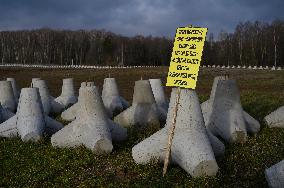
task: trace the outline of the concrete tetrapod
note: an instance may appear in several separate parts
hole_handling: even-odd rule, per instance
[[[45,80],[33,80],[32,83],[33,87],[35,87],[39,89],[39,91],[41,99],[42,105],[43,105],[44,113],[48,115],[50,113],[51,109],[51,100],[49,90],[47,84]]]
[[[98,154],[103,153],[108,153],[112,151],[113,147],[112,140],[116,141],[120,141],[126,139],[127,135],[127,130],[119,126],[109,119],[107,115],[100,95],[95,86],[87,86],[80,89],[78,105],[80,106],[77,113],[78,113],[75,120],[66,126],[51,137],[51,142],[53,146],[58,147],[75,147],[80,145],[84,145],[87,148]]]
[[[218,170],[218,167],[206,129],[204,122],[198,97],[195,91],[187,89],[181,89],[180,98],[176,119],[176,125],[171,150],[171,163],[175,163],[179,165],[193,177],[208,176],[215,176]],[[160,162],[164,161],[168,142],[168,135],[172,124],[175,108],[175,103],[177,95],[176,89],[173,89],[171,95],[169,108],[167,116],[167,122],[164,128],[154,134],[136,145],[132,149],[132,156],[136,163],[141,164],[149,163],[152,159],[161,161]]]
[[[65,78],[67,79],[63,79],[62,91],[60,96],[55,99],[55,101],[61,104],[65,108],[76,103],[77,101],[77,96],[75,94],[73,79],[74,78]]]
[[[39,93],[38,88],[23,88],[21,91],[19,103],[16,115],[15,115],[6,121],[0,124],[0,136],[5,137],[13,137],[19,135],[23,141],[35,141],[39,140],[42,136],[44,132],[50,135],[54,133],[63,127],[62,124],[45,115],[44,116],[41,100]]]
[[[7,81],[10,81],[11,83],[14,94],[14,95],[16,98],[17,99],[18,99],[20,95],[20,91],[18,89],[16,82],[14,78],[7,78]]]
[[[79,113],[77,113],[80,108],[79,101],[81,91],[80,93],[80,89],[81,90],[85,87],[90,86],[88,87],[92,86],[96,86],[94,84],[94,82],[83,82],[82,81],[81,86],[79,89],[79,93],[78,102],[74,104],[70,107],[64,111],[62,112],[61,117],[64,120],[68,121],[72,121],[76,119],[76,115]]]
[[[15,112],[17,107],[16,96],[15,98],[11,82],[9,81],[0,81],[0,102],[3,108],[5,108],[12,112]]]
[[[54,100],[54,97],[51,96],[49,90],[48,85],[47,87],[47,82],[44,80],[38,79],[32,79],[32,83],[33,87],[35,87],[39,89],[40,97],[41,95],[41,100],[43,105],[44,113],[48,115],[49,114],[52,112],[55,113],[59,113],[63,108],[63,106],[59,103]]]
[[[159,117],[160,113],[158,108],[155,102],[154,95],[153,95],[149,80],[140,80],[135,82],[133,98],[132,106],[128,108],[115,117],[114,120],[115,122],[124,127],[131,127],[136,126],[140,128],[144,128],[147,126],[160,126],[160,121]]]
[[[208,126],[210,118],[212,114],[213,102],[216,97],[217,99],[216,93],[216,89],[218,84],[220,80],[225,80],[229,79],[225,76],[217,76],[219,77],[215,77],[214,80],[210,96],[209,100],[203,102],[201,106],[203,114],[206,127]],[[243,117],[245,121],[246,131],[249,133],[253,134],[257,133],[260,129],[260,125],[258,121],[248,114],[247,112],[243,111]],[[239,91],[236,91],[238,92],[234,94],[239,96]],[[239,90],[237,88],[235,89]],[[235,86],[234,87],[238,87],[236,86]],[[222,94],[222,91],[221,92]]]
[[[164,122],[165,121],[167,117],[167,113],[169,105],[169,103],[165,95],[163,85],[162,87],[162,83],[160,79],[149,79],[149,80],[151,87],[155,100],[156,103],[159,109],[160,113],[160,120],[161,118]]]
[[[245,118],[245,114],[243,111],[240,100],[240,96],[238,88],[236,84],[235,80],[219,80],[216,88],[215,95],[212,102],[207,102],[207,109],[211,109],[208,113],[204,113],[206,125],[213,135],[222,137],[225,141],[230,142],[235,142],[242,143],[247,140],[247,130]],[[208,108],[208,105],[212,107]]]
[[[41,80],[41,78],[32,78],[32,80],[31,84],[33,84],[33,82],[37,80]]]
[[[268,184],[270,188],[283,188],[284,186],[284,160],[283,160],[278,163],[265,170],[265,177]]]
[[[118,114],[124,110],[129,107],[129,103],[122,97],[120,96],[115,78],[105,78],[104,81],[102,93],[102,99],[106,109],[110,117],[112,117]]]
[[[64,105],[63,105],[55,100],[56,98],[50,95],[51,108],[51,112],[58,113],[62,112],[64,109],[65,108]]]
[[[9,111],[9,110],[2,107],[1,102],[0,105],[0,123],[1,123],[7,120],[13,116],[15,115],[15,114]]]
[[[279,108],[273,112],[266,116],[265,117],[264,119],[267,125],[271,128],[273,127],[277,127],[284,128],[284,106],[283,106]]]

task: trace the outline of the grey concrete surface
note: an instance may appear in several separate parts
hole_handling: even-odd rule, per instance
[[[171,163],[177,164],[193,177],[208,176],[215,176],[218,170],[218,167],[206,128],[204,122],[198,97],[195,91],[187,89],[182,89],[181,91],[176,120],[176,126],[171,149]],[[165,154],[168,143],[168,136],[172,123],[174,114],[177,90],[173,88],[171,95],[170,103],[167,118],[167,122],[165,127],[136,145],[132,149],[132,156],[136,163],[141,164],[146,164],[153,160],[158,160],[162,163],[165,158]]]

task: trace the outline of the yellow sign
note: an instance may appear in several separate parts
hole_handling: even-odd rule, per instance
[[[188,88],[195,89],[197,80],[200,63],[202,55],[203,48],[208,28],[181,27],[177,29],[171,59],[167,80],[166,86],[172,86],[184,88]]]

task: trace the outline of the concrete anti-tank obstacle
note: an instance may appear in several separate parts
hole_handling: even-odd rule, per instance
[[[80,94],[81,93],[80,90],[81,90],[85,87],[90,86],[88,87],[93,86],[95,86],[94,82],[82,82],[81,85],[80,89],[79,87],[79,93],[78,102],[74,104],[70,107],[61,113],[61,117],[62,119],[67,121],[71,121],[75,120],[78,113],[77,113],[80,108],[79,102]]]
[[[178,105],[178,109],[176,119],[176,125],[171,150],[171,162],[179,165],[193,177],[206,176],[212,176],[216,175],[218,168],[210,141],[212,141],[208,136],[204,122],[198,98],[195,91],[186,89],[181,89],[180,96],[180,101]],[[171,95],[169,108],[167,116],[167,122],[164,128],[139,143],[132,148],[132,156],[135,162],[139,164],[146,164],[154,160],[158,160],[162,163],[165,159],[166,150],[168,143],[168,136],[175,111],[175,103],[177,94],[176,89],[173,89]]]
[[[78,113],[75,120],[66,126],[51,137],[51,142],[54,147],[76,147],[82,145],[89,149],[98,154],[103,153],[108,153],[112,151],[113,147],[112,140],[116,141],[120,141],[126,139],[127,135],[127,130],[121,127],[109,119],[106,113],[104,105],[100,95],[95,86],[88,86],[82,87],[79,91],[79,100],[77,104],[80,106]]]
[[[32,84],[37,80],[41,80],[41,78],[32,78],[32,80],[31,84]]]
[[[6,121],[0,124],[0,136],[5,137],[13,137],[19,135],[23,141],[35,141],[39,140],[42,136],[44,132],[50,135],[61,129],[63,127],[62,124],[56,121],[49,117],[44,114],[41,100],[38,88],[23,88],[21,91],[19,103],[16,115],[15,115]]]
[[[245,142],[247,137],[247,133],[245,125],[245,121],[243,117],[243,111],[242,107],[240,103],[239,93],[234,80],[220,80],[217,85],[215,97],[213,101],[212,108],[212,112],[207,126],[213,135],[222,137],[225,140],[229,142],[241,142],[241,143]]]
[[[16,96],[15,98],[11,82],[9,81],[0,81],[0,102],[3,108],[5,108],[12,112],[15,112],[17,107]]]
[[[59,103],[54,100],[54,97],[51,96],[49,90],[48,85],[47,87],[47,82],[38,78],[34,79],[32,79],[32,86],[38,88],[39,88],[39,92],[41,97],[41,100],[43,105],[44,113],[48,115],[49,114],[52,112],[55,113],[59,113],[64,108],[62,104]]]
[[[209,122],[212,114],[213,104],[214,99],[217,98],[216,93],[217,86],[220,80],[226,81],[228,78],[227,76],[217,76],[219,77],[215,77],[214,80],[210,96],[209,100],[203,102],[201,106],[203,114],[206,127],[208,127]],[[248,112],[243,111],[243,119],[244,117],[246,127],[246,131],[251,134],[255,134],[256,133],[260,130],[260,126],[259,122],[247,113]],[[236,88],[237,86],[233,87],[236,89],[237,89],[237,93],[234,94],[239,96],[239,92],[237,88]],[[222,91],[219,92],[222,93]]]
[[[60,103],[54,100],[56,99],[54,97],[50,95],[51,108],[51,112],[55,113],[59,113],[63,111],[64,110],[64,106]]]
[[[0,123],[1,123],[7,120],[13,116],[15,115],[15,114],[6,109],[2,107],[1,102],[0,104]]]
[[[16,122],[17,130],[23,141],[33,140],[35,141],[39,140],[43,133],[45,125],[44,118],[43,109],[40,96],[39,94],[39,90],[29,89],[23,89],[20,97],[19,106],[17,110],[17,120]]]
[[[164,121],[166,120],[168,108],[169,107],[169,103],[165,95],[163,85],[162,87],[162,83],[160,79],[149,79],[149,80],[151,87],[155,100],[156,103],[160,112],[160,119]]]
[[[129,107],[129,103],[122,97],[120,96],[115,78],[105,78],[104,81],[102,93],[102,99],[106,109],[110,117],[112,117],[118,114],[124,110]]]
[[[252,117],[242,109],[239,91],[235,81],[233,80],[229,80],[225,77],[215,77],[211,93],[209,100],[202,103],[202,108],[205,124],[208,129],[213,133],[213,135],[222,137],[225,140],[229,142],[245,142],[247,138],[247,132],[252,133],[257,133],[260,128],[259,122]]]
[[[14,94],[14,95],[16,98],[17,99],[18,99],[20,95],[20,91],[18,89],[16,82],[14,78],[7,78],[7,81],[10,81],[11,83]]]
[[[279,108],[273,112],[266,116],[265,117],[264,119],[266,123],[270,128],[275,127],[284,128],[284,106],[283,106]]]
[[[284,160],[283,160],[278,163],[265,170],[265,177],[269,187],[272,188],[283,188],[284,186]]]
[[[73,79],[74,78],[65,78],[67,79],[63,79],[62,92],[60,96],[55,99],[55,101],[63,105],[64,109],[65,108],[71,105],[76,103],[77,101],[77,96],[75,94]]]
[[[144,128],[147,126],[160,126],[160,121],[159,116],[161,112],[159,110],[155,101],[153,93],[150,84],[149,80],[140,80],[135,82],[133,98],[132,106],[128,108],[115,117],[114,120],[115,122],[124,127],[131,127],[136,126],[140,128]]]
[[[51,109],[51,100],[49,90],[47,84],[45,80],[34,80],[32,81],[33,87],[35,87],[39,89],[39,91],[40,95],[42,104],[43,105],[44,113],[48,115],[50,113]]]

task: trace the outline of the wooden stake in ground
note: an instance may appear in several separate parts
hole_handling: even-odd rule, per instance
[[[176,100],[176,104],[175,106],[173,119],[172,126],[169,133],[168,140],[168,144],[165,158],[163,170],[163,178],[165,174],[166,174],[169,161],[170,157],[171,149],[174,133],[174,132],[176,125],[176,120],[178,108],[180,96],[180,87],[178,87]]]

